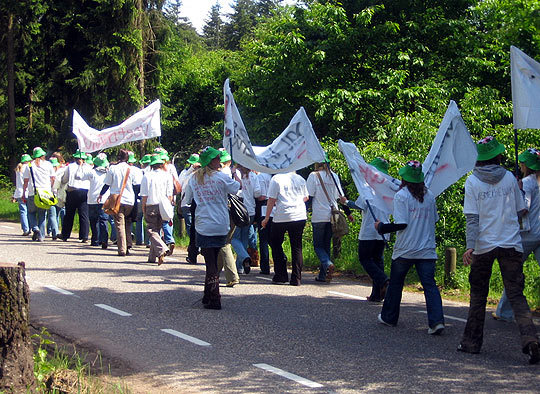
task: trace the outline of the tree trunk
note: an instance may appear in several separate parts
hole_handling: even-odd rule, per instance
[[[36,386],[33,370],[33,351],[30,340],[29,321],[29,289],[25,279],[25,272],[24,263],[15,264],[5,263],[0,263],[0,350],[1,354],[0,363],[0,391],[13,392],[33,392]]]
[[[7,132],[8,136],[8,159],[10,174],[12,181],[15,181],[15,174],[14,169],[18,162],[16,150],[17,148],[15,116],[15,95],[14,91],[15,79],[14,63],[15,65],[14,42],[14,15],[10,12],[8,16],[7,33],[7,85],[8,107],[8,128]]]

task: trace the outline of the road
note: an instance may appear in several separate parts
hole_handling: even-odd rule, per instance
[[[180,249],[161,266],[147,264],[147,248],[135,248],[132,256],[118,257],[115,248],[104,250],[79,243],[75,240],[37,243],[21,235],[16,223],[0,222],[0,248],[4,262],[26,262],[27,278],[31,291],[31,319],[34,324],[45,326],[51,331],[99,349],[110,358],[122,360],[151,380],[167,386],[155,392],[329,392],[344,393],[366,391],[418,392],[510,391],[537,392],[540,385],[540,366],[529,366],[520,349],[517,326],[486,318],[484,347],[478,356],[456,352],[467,314],[467,305],[443,300],[447,326],[442,336],[435,337],[427,335],[427,318],[422,294],[404,293],[399,324],[395,328],[379,325],[376,320],[382,306],[364,301],[371,289],[366,285],[339,277],[329,284],[315,283],[313,273],[305,272],[302,286],[274,285],[255,268],[251,274],[241,276],[241,284],[233,288],[221,287],[223,309],[219,311],[203,309],[201,303],[205,266],[184,264],[185,254]]]

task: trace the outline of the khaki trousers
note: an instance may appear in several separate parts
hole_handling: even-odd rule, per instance
[[[167,246],[160,236],[160,233],[162,226],[163,221],[160,214],[159,209],[159,205],[147,205],[146,208],[145,218],[150,241],[150,248],[148,260],[150,262],[155,262],[158,257],[162,255],[169,250]]]
[[[114,221],[117,232],[117,239],[118,253],[121,255],[125,255],[129,246],[129,249],[132,245],[131,231],[132,225],[132,221],[130,216],[133,206],[129,205],[121,204],[118,214],[114,216]]]
[[[217,262],[218,266],[218,272],[220,272],[223,268],[225,272],[225,277],[227,282],[232,282],[234,281],[239,282],[239,276],[237,271],[236,262],[232,250],[230,243],[235,229],[235,225],[231,222],[231,229],[230,229],[226,239],[226,245],[219,250]]]

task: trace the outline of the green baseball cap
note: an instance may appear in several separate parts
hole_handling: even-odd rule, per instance
[[[388,174],[388,170],[389,164],[388,166],[388,161],[380,157],[377,157],[367,164],[369,164],[374,167],[378,170],[386,174]]]
[[[198,163],[199,163],[200,155],[195,153],[196,154],[192,154],[188,159],[187,162],[192,165]]]
[[[412,183],[422,183],[424,180],[424,175],[422,171],[422,164],[416,160],[408,161],[404,167],[400,168],[398,174],[406,181]]]
[[[223,163],[229,161],[233,160],[232,159],[231,155],[225,150],[219,150],[220,158],[220,162]],[[201,164],[202,166],[202,163]]]
[[[151,156],[149,165],[152,166],[156,164],[161,164],[165,163],[165,162],[160,154],[155,154],[151,155]]]
[[[74,155],[73,156],[74,158],[81,159],[85,160],[86,159],[86,155],[83,151],[82,153],[78,148]]]
[[[153,155],[149,154],[145,154],[139,162],[141,164],[149,164],[151,160],[151,156]]]
[[[109,162],[105,153],[99,153],[93,160],[93,164],[97,167],[105,168],[109,166]]]
[[[41,157],[46,155],[45,151],[40,147],[36,147],[33,149],[33,153],[32,155],[34,159],[37,158]]]
[[[521,153],[518,157],[519,161],[532,170],[536,171],[540,170],[540,151],[534,148],[528,148],[528,149]]]
[[[218,150],[212,147],[208,146],[201,152],[199,161],[202,167],[204,167],[208,165],[213,159],[221,155],[223,153]],[[222,158],[220,162],[223,162]]]
[[[30,155],[28,154],[23,154],[21,157],[20,162],[23,163],[30,162],[32,159]]]
[[[499,143],[493,136],[488,136],[478,141],[476,146],[478,154],[477,161],[486,161],[491,159],[505,152],[505,148],[503,144]]]

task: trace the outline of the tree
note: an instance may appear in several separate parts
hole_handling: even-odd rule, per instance
[[[257,14],[257,9],[254,0],[236,0],[232,7],[233,11],[229,16],[229,20],[224,27],[224,32],[225,48],[232,50],[236,50],[240,49],[240,43],[243,38],[247,36],[250,36],[256,24]]]
[[[209,47],[212,49],[217,49],[222,47],[223,41],[223,29],[224,25],[220,15],[221,6],[217,1],[211,8],[208,18],[205,22],[203,29],[203,34]]]

